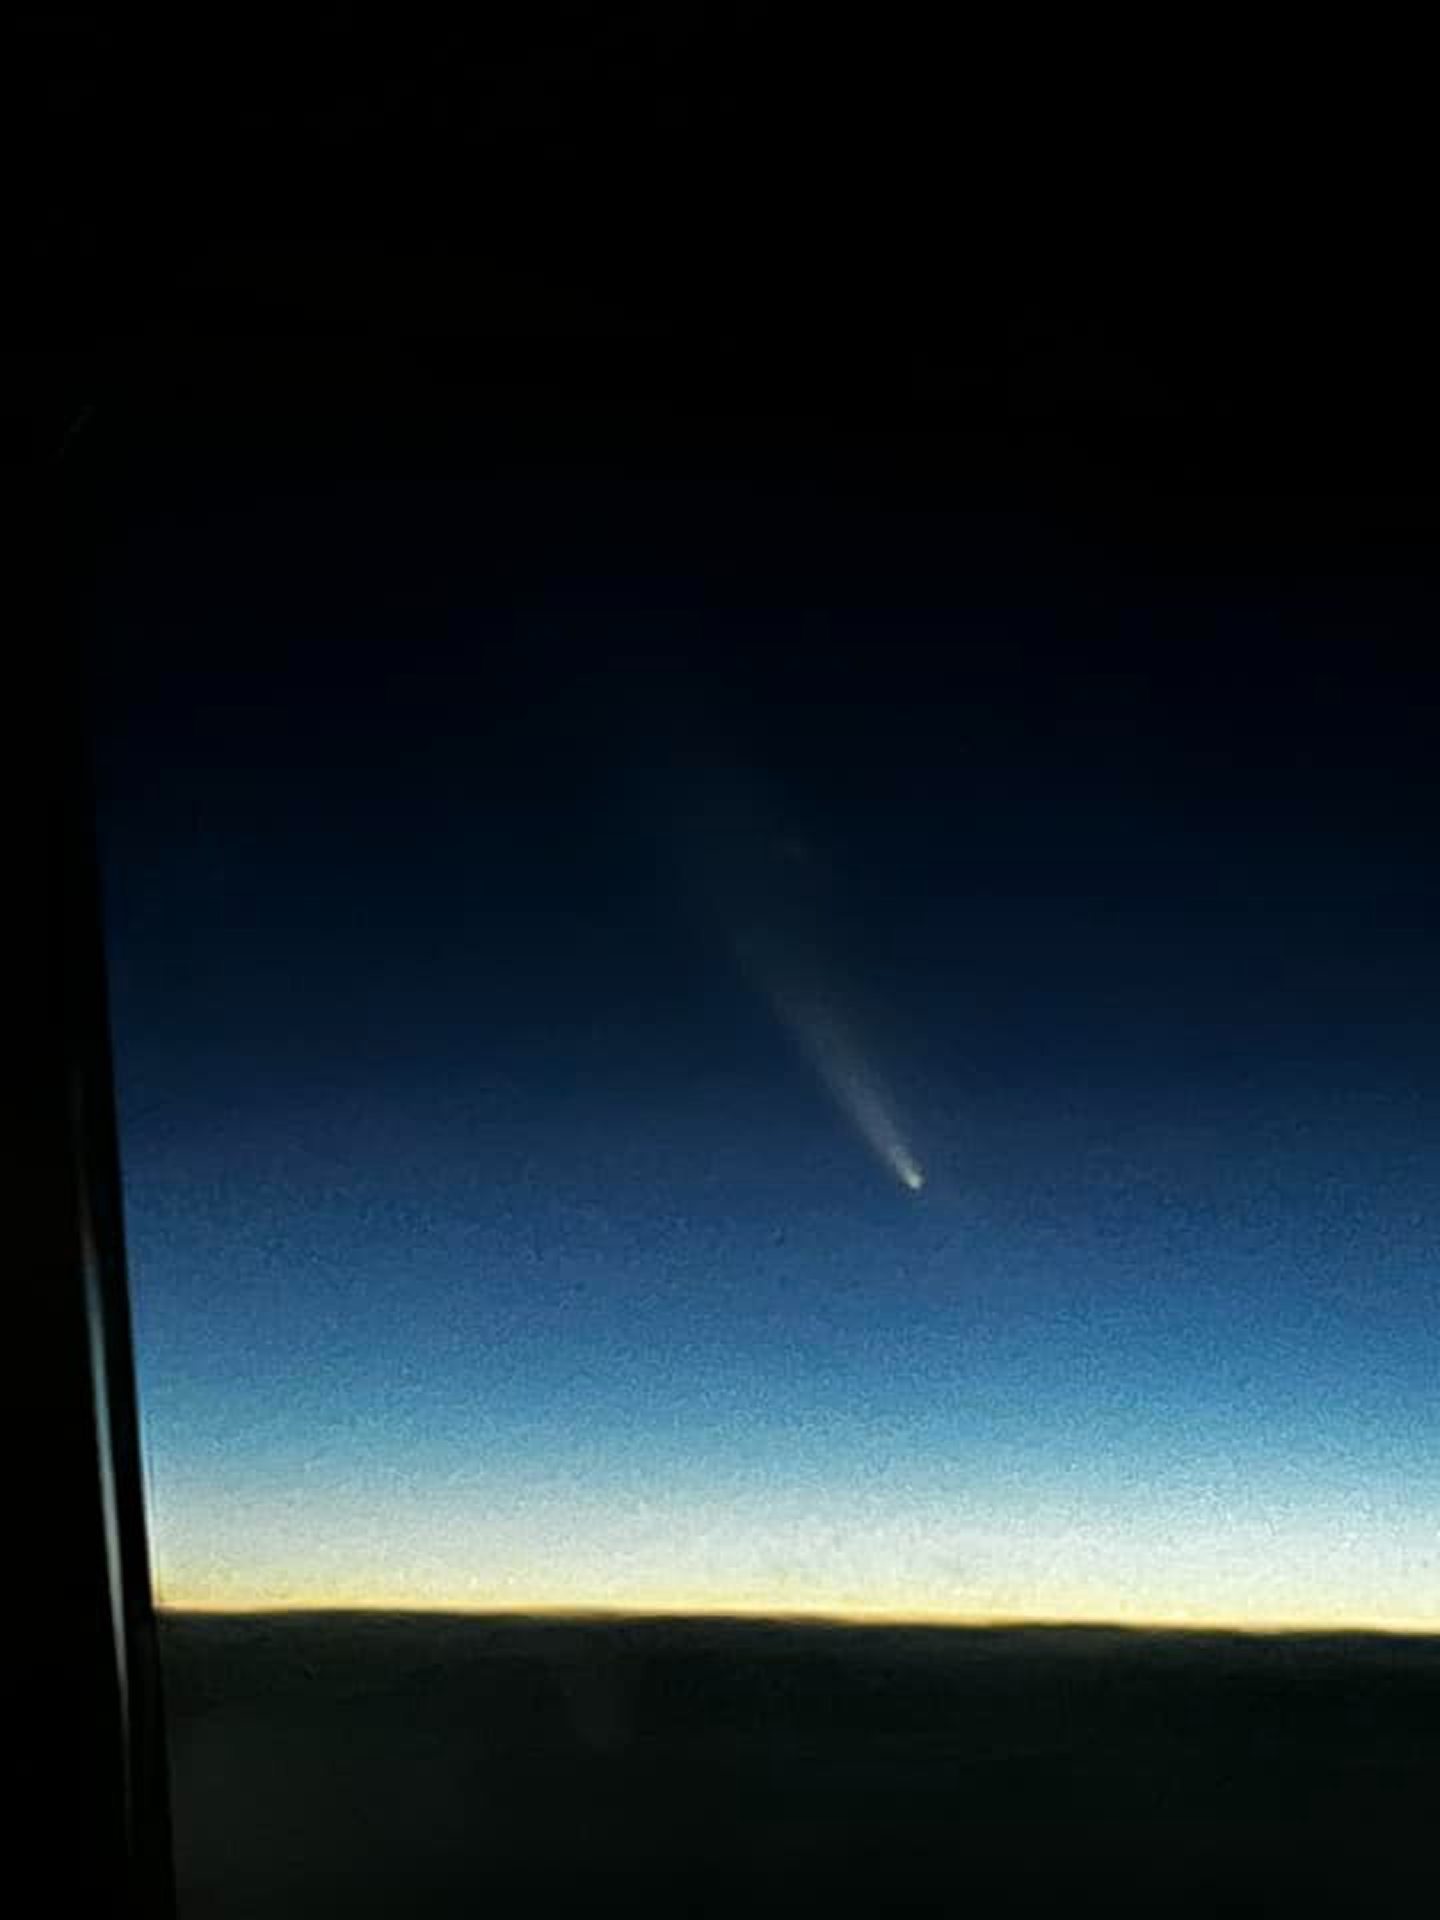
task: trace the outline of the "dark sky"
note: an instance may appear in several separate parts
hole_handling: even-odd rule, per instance
[[[768,1606],[1072,1617],[1440,1623],[1436,926],[1436,590],[1412,557],[1266,517],[1138,506],[1011,484],[1028,455],[1008,442],[992,499],[985,441],[966,442],[962,485],[934,484],[944,459],[741,426],[657,438],[529,432],[513,418],[421,432],[161,434],[113,457],[95,677],[116,1044],[143,1410],[162,1600]]]

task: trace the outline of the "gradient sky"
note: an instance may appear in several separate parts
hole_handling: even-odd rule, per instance
[[[765,448],[684,462],[514,450],[405,460],[390,446],[288,455],[258,439],[244,458],[180,464],[164,448],[126,468],[98,595],[98,737],[129,1248],[158,1588],[163,1603],[708,1606],[1047,1617],[1440,1626],[1440,1406],[1435,676],[1399,664],[1435,651],[1432,588],[1337,556],[1302,572],[1189,547],[1179,556],[1039,513],[921,517]]]

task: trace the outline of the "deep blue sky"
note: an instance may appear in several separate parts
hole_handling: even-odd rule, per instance
[[[1440,1624],[1440,1413],[1435,697],[1436,594],[1421,581],[1338,553],[1243,561],[1197,537],[1180,553],[1058,510],[921,514],[761,445],[714,460],[596,453],[282,453],[258,444],[236,461],[135,463],[101,574],[96,692],[116,1048],[143,1414],[162,1600],[775,1606],[1054,1616]],[[860,1072],[926,1178],[912,1193],[856,1120]]]

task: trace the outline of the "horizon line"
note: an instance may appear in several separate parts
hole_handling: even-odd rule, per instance
[[[646,1606],[557,1602],[458,1604],[339,1600],[241,1603],[155,1599],[153,1606],[156,1615],[260,1616],[340,1613],[443,1618],[585,1620],[703,1620],[817,1625],[915,1627],[963,1630],[1038,1630],[1296,1636],[1333,1634],[1440,1638],[1440,1621],[1398,1621],[1201,1618],[1121,1618],[1105,1615],[1046,1615],[970,1614],[831,1607],[778,1608],[684,1604]]]

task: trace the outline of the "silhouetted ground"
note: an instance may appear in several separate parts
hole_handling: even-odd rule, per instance
[[[1070,1911],[1082,1897],[1102,1911],[1311,1914],[1339,1900],[1358,1912],[1424,1912],[1440,1895],[1440,1639],[1371,1635],[1262,1636],[1058,1628],[968,1629],[732,1620],[305,1613],[267,1616],[166,1615],[162,1624],[182,1917],[586,1913],[766,1914],[845,1910],[987,1913]]]

